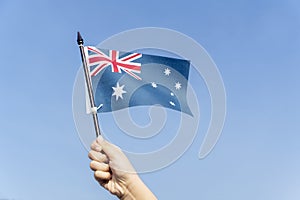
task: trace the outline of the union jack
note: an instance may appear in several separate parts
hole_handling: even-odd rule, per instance
[[[113,50],[109,50],[109,55],[107,55],[97,48],[95,47],[90,46],[86,46],[85,49],[87,53],[87,61],[88,66],[90,69],[90,74],[91,76],[95,76],[104,69],[109,66],[111,66],[112,72],[120,73],[123,71],[130,75],[138,80],[142,79],[137,75],[134,73],[141,73],[141,63],[137,63],[131,62],[142,57],[142,54],[138,53],[130,53],[130,54],[123,57],[119,55],[119,51]],[[89,50],[93,54],[88,54]],[[96,66],[92,69],[91,70],[91,66]]]

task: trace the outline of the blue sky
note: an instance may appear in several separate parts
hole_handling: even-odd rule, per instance
[[[299,68],[300,64],[300,3],[295,0],[272,0],[187,1],[182,2],[168,1],[138,1],[122,2],[89,0],[85,1],[16,1],[0,0],[0,35],[2,48],[0,48],[1,68],[0,78],[1,104],[0,128],[1,132],[0,147],[0,198],[23,200],[48,199],[115,199],[97,185],[90,170],[86,150],[81,143],[76,131],[72,114],[72,91],[75,78],[80,62],[79,52],[76,43],[76,31],[81,30],[87,44],[95,45],[112,35],[129,29],[149,26],[170,28],[181,32],[193,38],[205,48],[216,63],[223,78],[227,95],[227,116],[223,133],[214,151],[202,161],[197,158],[199,147],[203,139],[203,135],[197,136],[191,147],[176,163],[162,170],[142,175],[143,179],[160,199],[252,199],[295,200],[300,198],[299,186],[300,120]]]

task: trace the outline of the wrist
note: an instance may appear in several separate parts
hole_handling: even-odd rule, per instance
[[[123,192],[122,196],[118,197],[122,200],[135,200],[135,191],[139,189],[139,188],[143,183],[137,174],[131,174],[130,177],[126,183],[124,188],[124,192]]]
[[[118,197],[122,200],[157,200],[157,198],[155,196],[143,182],[137,174],[134,174],[130,179],[128,182],[126,189],[124,191],[123,195],[120,197]]]

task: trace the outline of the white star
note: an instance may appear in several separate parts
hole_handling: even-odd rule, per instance
[[[176,84],[175,82],[175,89],[177,90],[181,89],[181,83],[177,82]]]
[[[164,74],[167,76],[169,76],[171,72],[172,71],[168,68],[167,67],[164,71]]]
[[[170,102],[169,101],[170,105],[175,106],[175,103],[171,101]]]
[[[122,94],[127,92],[123,90],[123,89],[125,85],[120,86],[119,83],[120,82],[117,82],[117,86],[116,87],[112,87],[113,91],[114,89],[114,94],[113,92],[112,96],[116,96],[116,100],[118,100],[119,96],[122,100],[123,98]]]
[[[174,96],[174,93],[172,92],[169,94],[172,96]]]
[[[154,82],[151,83],[151,84],[153,88],[157,88],[157,84]]]

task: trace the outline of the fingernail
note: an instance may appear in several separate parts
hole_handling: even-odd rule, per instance
[[[98,141],[100,142],[104,140],[102,136],[100,134],[97,138]]]
[[[97,152],[101,152],[102,150],[101,146],[96,146],[95,149]]]

